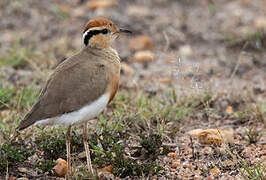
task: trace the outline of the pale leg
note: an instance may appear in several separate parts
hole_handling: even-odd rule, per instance
[[[90,156],[90,152],[87,140],[87,122],[84,123],[83,132],[83,141],[85,149],[87,161],[88,169],[89,174],[92,175],[93,175],[93,170]]]
[[[70,142],[71,128],[71,124],[68,128],[67,132],[66,141],[67,157],[67,174],[66,179],[69,180],[72,178],[72,174],[71,161],[70,146]]]

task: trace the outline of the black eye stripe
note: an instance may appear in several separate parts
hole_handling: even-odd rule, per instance
[[[108,29],[105,29],[101,30],[92,30],[88,32],[87,33],[84,38],[84,43],[87,47],[89,41],[92,36],[102,33],[102,34],[106,34],[110,31]]]
[[[102,32],[103,34],[107,34],[108,32],[108,30],[107,29],[103,29]]]

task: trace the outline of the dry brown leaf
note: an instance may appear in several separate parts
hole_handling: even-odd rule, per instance
[[[206,146],[202,149],[201,153],[202,155],[205,154],[212,154],[213,152],[213,151],[212,147]]]
[[[171,168],[169,165],[168,170],[171,172],[176,172],[176,169],[175,168]]]
[[[174,161],[171,165],[172,168],[176,168],[180,166],[180,162],[176,161]]]
[[[8,180],[17,180],[17,177],[9,177]]]
[[[103,167],[105,168],[99,169],[98,173],[98,177],[101,179],[114,179],[113,171],[113,167],[112,165],[108,165],[108,166]]]
[[[25,173],[28,172],[28,169],[23,167],[19,167],[19,169],[18,167],[19,172]]]
[[[227,106],[225,111],[226,111],[227,114],[232,114],[233,112],[233,110],[232,106]]]
[[[198,137],[200,143],[203,144],[215,144],[220,146],[222,143],[223,142],[233,142],[233,130],[228,130],[210,129],[203,130],[201,129],[195,129],[190,131],[187,133],[193,137]]]
[[[56,160],[56,164],[53,168],[54,172],[59,176],[62,177],[66,175],[67,171],[67,161],[63,160],[65,159],[59,158]]]
[[[204,179],[206,180],[213,180],[215,179],[209,176]]]
[[[173,158],[171,159],[175,159],[177,156],[178,155],[174,152],[170,152],[169,154],[168,152],[168,157]]]
[[[229,160],[227,160],[223,163],[227,166],[233,166],[234,165],[233,161]]]
[[[211,130],[205,130],[201,132],[198,135],[199,142],[202,144],[212,144],[219,145],[219,147],[222,143],[222,141],[220,137],[216,135],[216,132],[214,132]]]
[[[217,176],[222,172],[218,169],[220,168],[215,167],[210,170],[210,174],[212,174],[213,176]]]
[[[113,166],[111,165],[107,165],[109,166],[106,166],[103,168],[98,171],[111,173],[113,174]]]
[[[188,134],[193,137],[198,137],[198,134],[204,130],[201,129],[196,129],[189,131]]]
[[[150,51],[139,51],[135,53],[132,59],[133,62],[148,62],[153,61],[154,57],[154,54]]]
[[[166,84],[170,83],[171,82],[171,78],[165,77],[164,78],[160,78],[159,81],[160,82]]]
[[[151,49],[153,48],[153,44],[151,38],[147,36],[143,35],[130,40],[129,45],[131,49],[136,50],[140,50]]]
[[[114,6],[118,4],[116,0],[93,0],[91,1],[90,1],[87,3],[87,7],[90,9],[107,8],[108,7]]]
[[[125,73],[130,74],[134,74],[135,70],[130,66],[126,63],[125,62],[121,62],[121,68]]]
[[[213,144],[221,146],[222,142],[233,142],[233,130],[227,130],[211,129],[208,129],[201,131],[198,135],[199,142],[202,144]]]
[[[182,149],[185,153],[190,154],[192,153],[192,149],[191,146],[187,145],[186,145],[182,147]]]
[[[221,146],[222,142],[222,140],[219,136],[210,134],[208,136],[207,134],[206,140],[205,138],[202,142],[201,140],[200,143],[205,144],[212,144]]]
[[[9,116],[13,113],[12,110],[7,109],[5,110],[0,111],[0,117],[3,117],[4,118]]]

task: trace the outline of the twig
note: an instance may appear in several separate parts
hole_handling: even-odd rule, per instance
[[[171,147],[180,147],[185,146],[181,144],[169,143],[163,143],[162,146]],[[128,147],[133,149],[136,148],[134,149],[139,149],[143,147],[138,145],[137,145],[133,145]]]
[[[164,48],[164,52],[168,50],[170,43],[168,36],[164,30],[163,33],[163,34],[166,41],[166,44]]]
[[[6,175],[5,179],[8,180],[9,178],[9,173],[8,164],[8,160],[7,162]]]
[[[236,73],[239,67],[241,60],[240,56],[241,52],[240,53],[238,56],[238,59],[237,64],[236,64],[234,69],[230,77],[230,80],[232,80]],[[246,42],[241,49],[243,53],[244,52],[246,52],[244,50],[248,44],[248,42]]]
[[[191,136],[190,137],[190,143],[191,141],[190,145],[192,150],[192,156],[195,161],[196,159],[196,158],[194,146],[193,140]]]
[[[19,100],[17,104],[17,108],[16,108],[19,113],[20,111],[20,107],[21,103],[24,93],[24,86],[22,89],[22,92],[19,98]]]
[[[12,107],[11,107],[7,104],[0,100],[0,103],[7,107],[8,109],[12,109]]]

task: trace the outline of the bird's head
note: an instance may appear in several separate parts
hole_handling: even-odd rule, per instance
[[[132,33],[128,30],[122,29],[120,29],[111,21],[107,19],[103,18],[94,18],[89,21],[85,27],[83,33],[83,41],[85,45],[93,48],[105,48],[110,46],[113,40],[117,38],[120,33]]]

